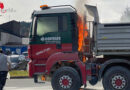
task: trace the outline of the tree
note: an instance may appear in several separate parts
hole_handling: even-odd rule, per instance
[[[127,7],[121,17],[121,22],[130,22],[130,7]]]

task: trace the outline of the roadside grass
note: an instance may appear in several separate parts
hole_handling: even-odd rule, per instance
[[[13,71],[9,71],[10,75],[10,77],[23,77],[26,76],[24,77],[29,76],[28,72],[23,70],[11,70]]]

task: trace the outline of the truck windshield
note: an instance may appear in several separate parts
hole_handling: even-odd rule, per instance
[[[34,17],[32,25],[32,34],[31,32],[32,36],[37,35],[38,36],[42,36],[46,34],[47,33],[51,32],[66,31],[68,30],[68,22],[70,22],[70,20],[68,20],[68,16],[66,15],[62,15],[58,16],[59,15],[55,16],[44,16]]]
[[[36,32],[37,36],[41,36],[49,32],[58,32],[58,17],[37,17],[37,25]]]

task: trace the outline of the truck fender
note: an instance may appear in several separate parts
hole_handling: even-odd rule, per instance
[[[102,64],[101,65],[99,72],[99,80],[101,80],[104,70],[110,65],[117,64],[117,65],[120,64],[125,64],[130,65],[130,61],[123,59],[111,59]]]
[[[59,52],[55,53],[48,58],[46,65],[46,74],[50,74],[51,69],[53,66],[54,65],[58,62],[63,61],[69,61],[71,60],[75,61],[79,61],[78,54],[79,53],[68,53]]]
[[[76,66],[80,69],[80,73],[82,81],[83,84],[86,85],[87,78],[86,80],[87,73],[86,70],[86,66],[83,62],[79,61],[80,62],[76,62]]]

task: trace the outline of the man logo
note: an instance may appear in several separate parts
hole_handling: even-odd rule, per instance
[[[7,11],[5,10],[4,9],[4,5],[1,1],[0,4],[1,13],[5,13]]]

